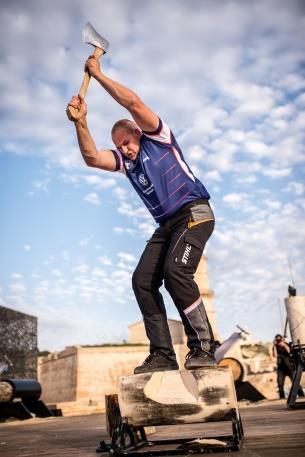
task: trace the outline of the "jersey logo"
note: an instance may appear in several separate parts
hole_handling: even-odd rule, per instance
[[[150,160],[150,157],[146,155],[148,154],[144,153],[143,156],[143,163],[147,161],[148,160]]]
[[[140,184],[143,184],[141,185],[146,186],[148,184],[148,180],[146,178],[144,174],[140,174],[138,179],[139,179]]]

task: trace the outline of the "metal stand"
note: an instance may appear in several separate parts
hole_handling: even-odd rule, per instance
[[[101,453],[108,452],[110,456],[129,456],[133,457],[140,456],[150,457],[168,455],[184,455],[198,453],[225,452],[238,451],[242,442],[244,434],[241,419],[238,414],[236,409],[232,409],[231,413],[232,435],[215,436],[211,437],[204,436],[194,437],[190,438],[148,441],[143,427],[135,427],[128,423],[128,419],[123,417],[118,417],[117,425],[112,434],[111,444],[106,444],[103,440],[95,451]],[[145,447],[150,449],[142,450],[138,450]],[[152,449],[155,445],[159,449]],[[210,444],[207,440],[211,440]]]
[[[305,408],[305,401],[297,402],[296,401],[299,389],[301,388],[300,383],[303,371],[305,371],[305,345],[298,345],[293,348],[293,357],[295,361],[296,368],[291,388],[288,397],[287,401],[287,405],[288,409]]]

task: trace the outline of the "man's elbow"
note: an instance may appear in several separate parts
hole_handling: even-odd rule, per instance
[[[87,166],[91,167],[95,167],[97,166],[97,162],[96,158],[92,157],[84,157],[84,160]]]

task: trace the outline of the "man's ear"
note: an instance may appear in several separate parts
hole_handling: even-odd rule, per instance
[[[138,135],[136,136],[141,137],[142,136],[142,132],[140,128],[138,127],[136,127],[134,131],[135,135]]]

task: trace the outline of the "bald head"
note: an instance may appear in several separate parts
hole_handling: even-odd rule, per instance
[[[137,125],[136,123],[127,119],[123,119],[116,122],[113,127],[111,132],[113,141],[117,149],[125,156],[131,160],[135,160],[136,159],[140,149],[140,140],[142,133],[141,129]]]
[[[118,120],[113,126],[111,132],[112,137],[113,139],[115,134],[119,129],[123,129],[130,133],[134,132],[134,130],[138,128],[135,122],[132,121],[127,119],[120,119],[122,120]]]

